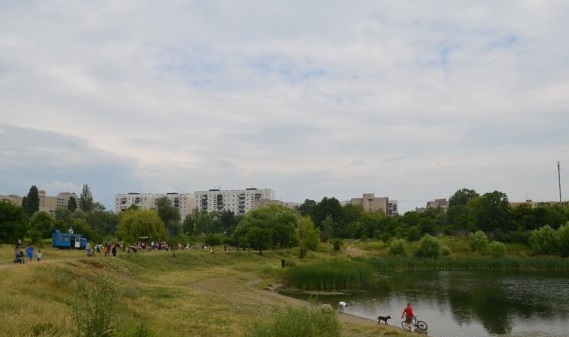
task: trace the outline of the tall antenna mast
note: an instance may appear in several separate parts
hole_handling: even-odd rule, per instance
[[[562,203],[562,199],[561,188],[560,171],[560,163],[559,159],[557,163],[558,169],[558,174],[559,190],[559,201],[561,205]]]

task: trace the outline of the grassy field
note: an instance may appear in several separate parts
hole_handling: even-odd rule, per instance
[[[12,247],[4,244],[0,249],[0,281],[4,289],[0,302],[0,319],[2,323],[2,334],[8,336],[78,336],[77,329],[111,328],[114,336],[245,336],[254,327],[272,322],[276,308],[285,306],[304,307],[308,304],[265,289],[280,278],[282,272],[280,260],[284,255],[289,263],[299,265],[331,256],[331,247],[323,247],[319,253],[311,253],[307,260],[297,260],[293,251],[267,252],[262,256],[252,252],[243,251],[226,254],[220,251],[213,254],[202,250],[189,250],[175,252],[145,252],[128,255],[123,253],[117,258],[99,256],[86,258],[83,251],[66,251],[43,247],[43,261],[20,265],[12,263]],[[338,314],[342,336],[406,336],[397,328],[378,326],[375,322]]]

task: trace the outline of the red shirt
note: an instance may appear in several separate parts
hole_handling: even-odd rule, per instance
[[[413,310],[411,306],[407,306],[403,311],[403,315],[405,315],[407,317],[414,317],[414,315]]]

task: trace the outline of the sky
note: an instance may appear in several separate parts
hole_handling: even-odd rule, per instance
[[[65,191],[79,193],[87,183],[96,201],[113,211],[115,193],[190,193],[216,188],[235,190],[252,187],[273,189],[277,200],[296,202],[334,197],[341,201],[371,193],[398,201],[400,214],[425,205],[427,201],[452,196],[458,189],[467,188],[482,194],[500,190],[511,200],[559,201],[558,160],[561,166],[561,197],[567,201],[569,162],[569,0],[404,1],[268,0],[155,1],[145,0],[74,1],[70,0],[0,1],[0,195],[26,195],[33,184],[51,196]]]

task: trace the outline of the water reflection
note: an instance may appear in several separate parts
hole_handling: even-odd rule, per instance
[[[395,319],[389,323],[395,325],[400,324],[397,320],[406,302],[411,300],[418,316],[429,324],[429,335],[441,337],[446,336],[472,336],[485,337],[509,335],[522,336],[569,336],[569,273],[522,272],[494,272],[450,271],[416,271],[414,272],[398,272],[381,275],[369,291],[341,297],[320,297],[319,301],[334,305],[341,298],[350,302],[348,312],[373,319],[380,314],[390,314]]]

